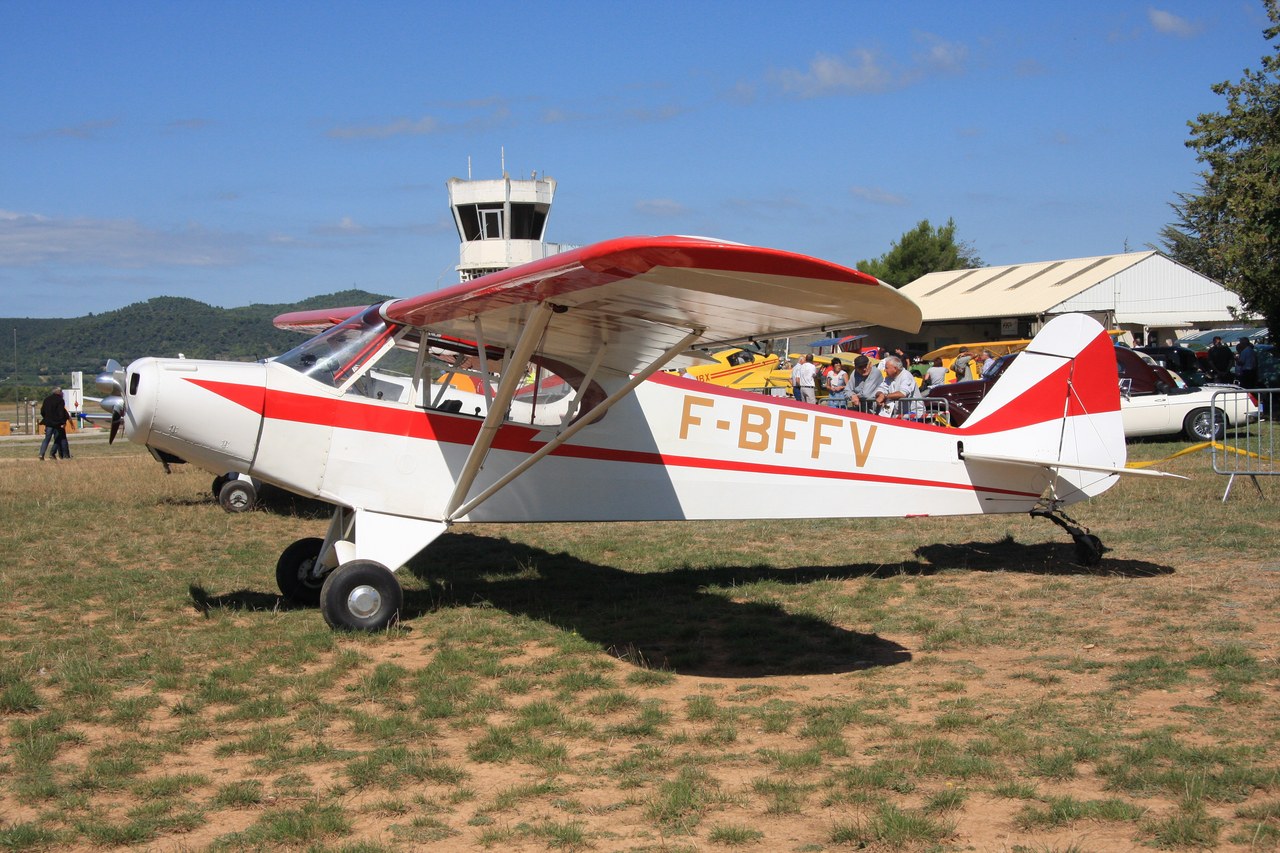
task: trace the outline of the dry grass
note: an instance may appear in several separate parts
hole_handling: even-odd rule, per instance
[[[306,503],[279,501],[274,510],[227,516],[212,502],[207,474],[181,469],[169,476],[136,449],[80,441],[70,463],[36,463],[32,445],[0,446],[0,849],[204,849],[841,850],[1274,849],[1280,841],[1280,764],[1277,710],[1278,483],[1263,481],[1268,500],[1239,483],[1229,504],[1203,453],[1178,458],[1166,467],[1195,477],[1191,483],[1129,481],[1073,513],[1111,548],[1099,570],[1083,570],[1058,528],[1022,517],[822,522],[805,531],[770,523],[474,526],[449,534],[403,572],[408,617],[400,629],[373,637],[330,634],[316,612],[285,607],[271,582],[277,553],[295,538],[322,533],[324,521]],[[1134,456],[1158,457],[1182,445],[1141,444]]]

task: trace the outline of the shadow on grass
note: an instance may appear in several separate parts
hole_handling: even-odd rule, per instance
[[[464,533],[445,534],[404,569],[430,584],[429,590],[406,591],[405,617],[411,619],[437,609],[485,603],[503,611],[547,622],[577,634],[629,663],[686,674],[722,677],[749,677],[842,672],[903,663],[912,659],[905,647],[876,635],[849,630],[812,616],[789,612],[773,604],[737,601],[706,591],[705,587],[748,583],[768,578],[791,584],[841,575],[840,569],[711,568],[638,573],[589,562],[566,553],[555,553],[500,538]]]
[[[211,595],[201,586],[193,584],[189,586],[189,594],[194,608],[202,614],[207,614],[211,611],[222,609],[237,611],[277,611],[301,609],[299,605],[293,604],[279,594],[272,594],[248,590],[240,590],[219,595]]]
[[[721,677],[749,677],[835,673],[910,662],[912,656],[902,645],[877,635],[848,630],[811,615],[790,612],[775,604],[737,600],[709,591],[764,582],[793,586],[825,580],[934,574],[945,570],[1000,571],[1048,575],[1114,575],[1139,578],[1170,574],[1174,569],[1142,561],[1106,559],[1095,569],[1078,565],[1071,543],[1020,544],[1012,540],[926,545],[915,550],[915,559],[899,563],[779,568],[766,566],[691,568],[649,573],[630,572],[499,538],[465,533],[447,533],[403,569],[427,583],[427,589],[406,590],[403,618],[409,622],[438,610],[484,604],[572,631],[629,663],[686,674]],[[203,588],[191,586],[192,602],[203,613],[215,608],[264,611],[294,609],[281,596],[246,590],[211,597]]]
[[[1139,560],[1123,560],[1104,557],[1099,566],[1087,567],[1078,563],[1074,544],[1066,542],[1023,544],[1008,538],[991,543],[935,544],[918,547],[913,554],[931,571],[954,569],[987,572],[1009,572],[1040,575],[1080,575],[1115,576],[1136,578],[1160,576],[1175,573],[1172,567]]]

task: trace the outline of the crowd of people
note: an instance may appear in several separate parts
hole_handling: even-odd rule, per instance
[[[826,388],[825,405],[896,417],[908,416],[923,406],[911,402],[922,399],[929,389],[954,381],[992,378],[997,375],[1000,361],[990,348],[973,349],[965,348],[960,351],[948,369],[940,356],[931,359],[918,384],[911,370],[912,360],[898,348],[877,363],[865,354],[854,355],[849,372],[840,356],[833,358],[828,366],[819,366],[812,355],[805,355],[793,365],[791,375],[794,400],[816,403],[820,389]],[[1207,353],[1211,380],[1216,383],[1237,384],[1246,388],[1256,387],[1259,380],[1257,352],[1249,338],[1241,338],[1233,351],[1220,337],[1215,337]]]
[[[924,397],[909,368],[909,359],[895,354],[885,357],[877,366],[865,354],[857,354],[852,361],[852,377],[840,357],[833,358],[827,367],[820,369],[811,354],[803,357],[792,366],[791,379],[794,400],[815,403],[817,389],[824,386],[827,391],[824,405],[839,408],[851,408],[888,417],[899,417],[911,414],[919,407],[912,403]],[[941,371],[942,381],[946,381],[940,358],[931,370]]]

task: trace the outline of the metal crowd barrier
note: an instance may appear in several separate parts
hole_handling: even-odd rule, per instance
[[[1212,414],[1212,434],[1218,437],[1210,446],[1214,472],[1230,476],[1221,501],[1226,502],[1237,476],[1249,476],[1260,495],[1264,494],[1256,477],[1280,475],[1276,462],[1277,444],[1277,408],[1280,404],[1280,389],[1247,389],[1232,388],[1216,391],[1211,398]]]

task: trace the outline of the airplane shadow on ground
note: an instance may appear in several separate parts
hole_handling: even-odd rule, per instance
[[[816,616],[789,611],[775,604],[743,600],[709,591],[766,581],[791,586],[820,581],[903,575],[930,575],[950,569],[1051,575],[1096,574],[1141,578],[1173,573],[1171,568],[1141,561],[1104,559],[1101,566],[1088,569],[1075,563],[1071,543],[1020,544],[1011,540],[928,545],[916,549],[915,560],[890,565],[866,563],[842,566],[686,568],[654,573],[630,572],[490,536],[451,532],[441,537],[403,570],[426,582],[427,589],[406,591],[402,618],[410,631],[414,620],[445,608],[483,605],[542,621],[576,633],[629,663],[691,675],[744,678],[781,675],[830,674],[910,662],[912,655],[904,646],[886,638],[841,627]],[[190,590],[194,606],[203,612],[216,608],[271,610],[290,607],[280,596],[244,590],[214,597],[195,585]]]

